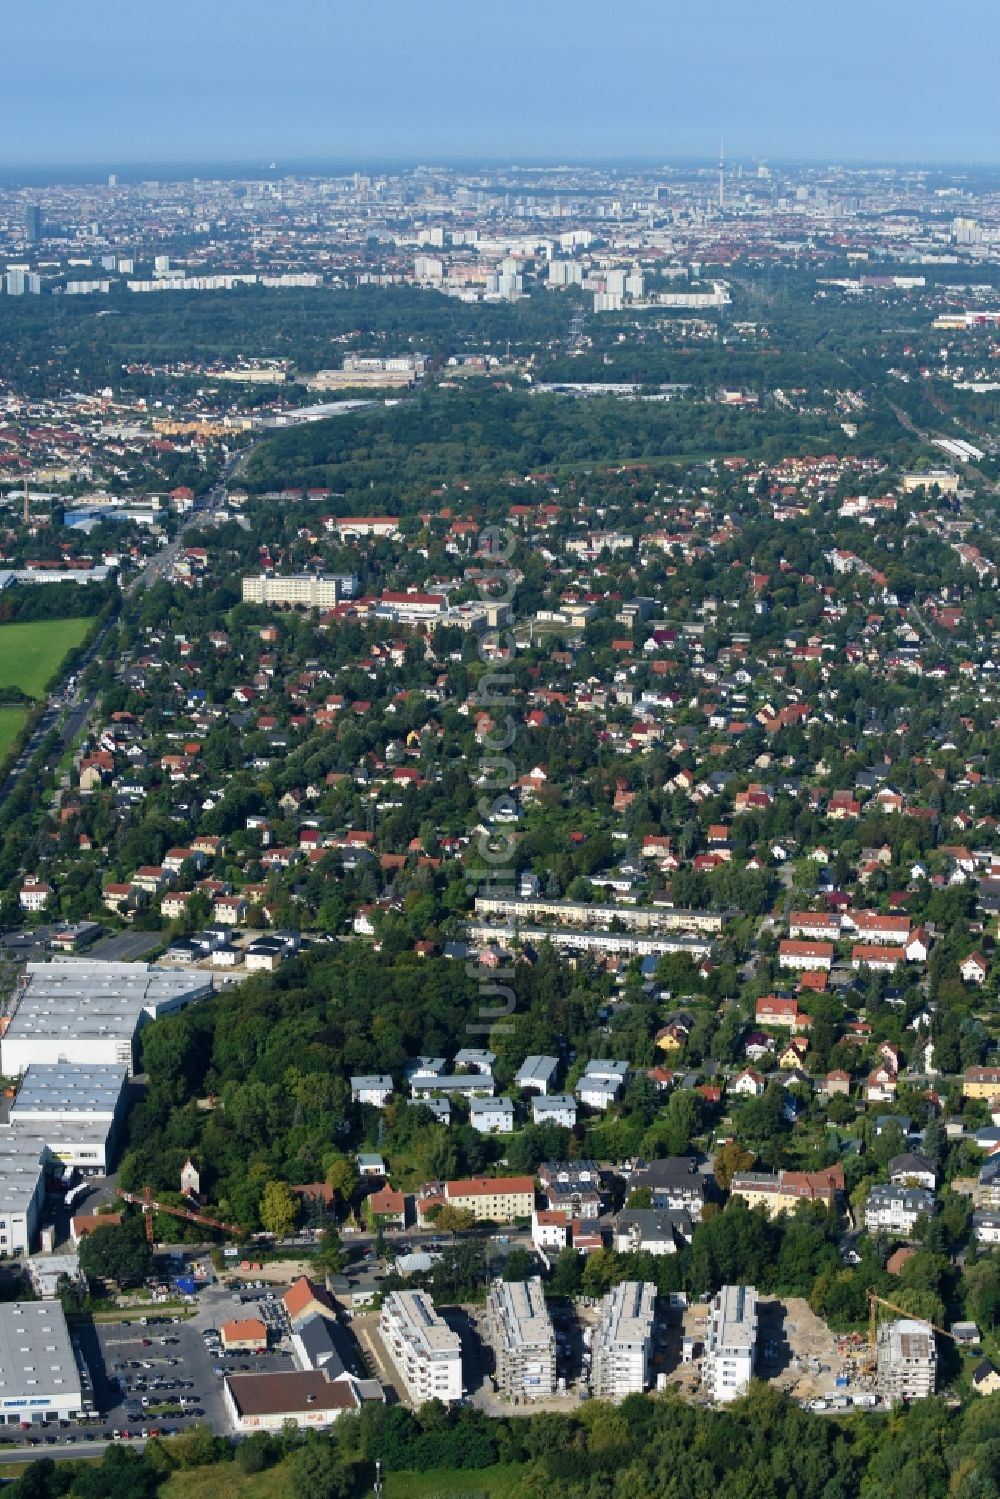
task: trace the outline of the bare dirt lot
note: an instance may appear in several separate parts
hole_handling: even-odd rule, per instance
[[[838,1339],[802,1298],[761,1297],[758,1303],[758,1336],[756,1374],[803,1403],[839,1395],[856,1395],[873,1387],[860,1378],[860,1359],[852,1358],[846,1341]],[[669,1325],[657,1372],[666,1371],[669,1384],[679,1386],[691,1399],[700,1397],[700,1364],[708,1311],[705,1304],[694,1304]],[[681,1337],[694,1338],[696,1345],[694,1363],[681,1364]],[[846,1376],[849,1384],[837,1387],[837,1376]]]

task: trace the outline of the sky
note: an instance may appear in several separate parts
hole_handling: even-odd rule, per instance
[[[736,0],[545,0],[539,5],[506,5],[493,0],[207,0],[105,0],[97,7],[72,0],[5,6],[1,165],[162,162],[336,161],[362,167],[383,162],[653,160],[716,157],[723,134],[728,158],[1000,163],[1000,114],[994,104],[1000,18],[992,0]]]

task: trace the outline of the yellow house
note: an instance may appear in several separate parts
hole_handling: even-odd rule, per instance
[[[1000,1093],[1000,1067],[975,1066],[968,1069],[965,1074],[962,1087],[963,1097],[988,1099]]]
[[[978,1393],[986,1395],[1000,1392],[1000,1373],[989,1359],[984,1359],[973,1372],[972,1379],[973,1386]]]
[[[779,1068],[789,1070],[800,1066],[808,1049],[806,1045],[796,1045],[795,1041],[791,1041],[780,1052],[778,1062]]]
[[[665,1053],[674,1053],[683,1049],[684,1039],[674,1028],[665,1028],[657,1034],[655,1043],[658,1048]]]

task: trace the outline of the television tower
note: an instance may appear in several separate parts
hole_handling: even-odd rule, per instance
[[[718,205],[721,212],[725,206],[725,168],[724,145],[724,138],[720,135],[719,183],[718,181]]]

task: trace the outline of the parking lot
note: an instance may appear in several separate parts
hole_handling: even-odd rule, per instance
[[[109,1323],[80,1323],[72,1333],[91,1375],[96,1416],[85,1421],[34,1423],[20,1430],[10,1426],[3,1436],[30,1446],[85,1446],[125,1438],[133,1440],[179,1433],[204,1421],[222,1433],[228,1429],[223,1392],[223,1375],[238,1372],[275,1372],[294,1368],[289,1335],[281,1302],[269,1288],[246,1288],[237,1294],[217,1284],[206,1289],[198,1298],[194,1315],[186,1320],[169,1314],[138,1316]],[[222,1323],[254,1316],[268,1327],[269,1347],[265,1354],[223,1353],[219,1333]]]

